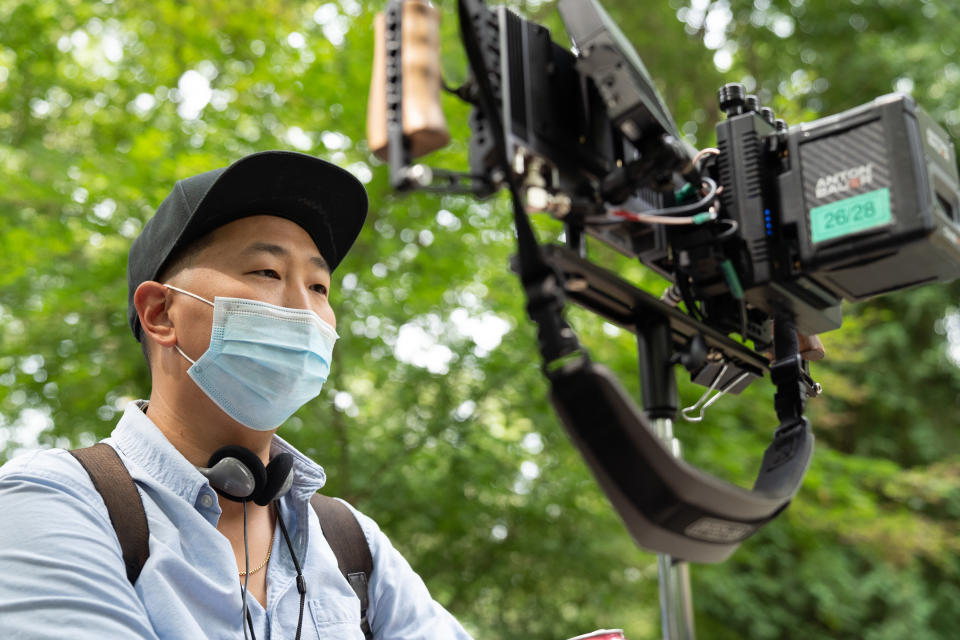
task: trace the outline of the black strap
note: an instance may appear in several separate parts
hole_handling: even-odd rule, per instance
[[[526,293],[528,314],[538,327],[538,342],[547,365],[581,350],[578,339],[562,316],[564,304],[564,291],[561,274],[544,259],[536,234],[526,213],[520,194],[520,188],[510,163],[500,111],[491,76],[499,74],[499,70],[488,68],[478,30],[478,23],[488,10],[482,0],[458,0],[458,11],[464,48],[476,83],[479,106],[490,128],[498,162],[510,192],[517,240],[516,269]]]
[[[94,487],[101,495],[120,544],[128,579],[134,585],[149,555],[149,529],[141,497],[131,476],[113,447],[104,443],[99,443],[89,447],[69,451],[89,474]],[[373,571],[373,560],[362,529],[351,511],[339,501],[316,493],[310,501],[318,516],[324,535],[334,552],[339,566],[361,603],[361,627],[368,640],[373,637],[367,618],[369,578]]]
[[[315,493],[310,501],[319,519],[323,533],[331,547],[337,559],[339,567],[360,601],[361,607],[361,628],[367,640],[371,640],[373,636],[367,616],[369,600],[368,593],[368,583],[373,571],[373,559],[363,531],[350,509],[335,499]]]
[[[107,508],[110,520],[119,539],[128,579],[134,585],[149,555],[149,530],[145,512],[140,494],[132,478],[114,448],[104,443],[99,443],[89,447],[69,451],[88,473],[95,488],[100,494]]]

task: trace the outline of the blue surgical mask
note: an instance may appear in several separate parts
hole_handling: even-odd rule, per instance
[[[170,285],[164,285],[170,289],[195,298],[214,307],[212,329],[209,348],[194,362],[176,345],[178,352],[191,363],[187,373],[207,396],[232,418],[253,430],[266,431],[276,428],[302,406],[319,394],[328,375],[333,347],[338,336],[334,328],[313,311],[282,307],[250,299],[215,297],[213,303],[197,295]]]

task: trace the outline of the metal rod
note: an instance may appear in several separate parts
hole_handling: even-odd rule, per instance
[[[681,457],[680,444],[673,434],[673,421],[676,417],[678,396],[673,364],[671,360],[674,348],[669,319],[666,315],[652,313],[641,316],[636,324],[642,402],[645,414],[649,418],[655,433],[666,445],[675,457]],[[658,571],[662,634],[663,640],[695,640],[688,563],[676,561],[669,555],[658,553]]]
[[[677,561],[667,554],[658,554],[658,572],[662,635],[663,640],[694,640],[695,636],[688,563]],[[673,436],[672,421],[668,418],[654,418],[652,422],[655,432],[668,446],[676,457],[680,457],[680,441]]]

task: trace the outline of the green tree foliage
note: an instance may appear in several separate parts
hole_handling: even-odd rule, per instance
[[[270,148],[297,148],[344,164],[365,182],[371,197],[370,223],[338,272],[333,292],[342,337],[324,396],[291,418],[281,433],[328,468],[331,488],[376,518],[445,604],[480,638],[565,638],[599,626],[622,626],[631,640],[660,637],[654,556],[636,549],[565,436],[549,407],[518,285],[506,267],[514,242],[505,201],[394,194],[363,141],[374,13],[381,3],[337,2],[186,3],[182,1],[0,0],[0,460],[28,447],[84,445],[108,434],[127,400],[149,394],[149,379],[126,322],[125,256],[129,244],[176,179],[228,163],[244,153]],[[948,336],[960,330],[954,306],[959,287],[930,287],[847,308],[844,328],[824,337],[830,359],[813,369],[827,393],[809,407],[819,444],[806,484],[789,510],[721,565],[693,567],[694,602],[702,638],[947,638],[960,624],[957,518],[960,513],[960,445],[955,427],[960,372],[948,356]],[[610,0],[604,4],[641,54],[684,133],[701,147],[714,143],[715,90],[725,81],[743,81],[792,124],[839,111],[895,89],[911,91],[957,139],[960,134],[960,69],[955,61],[960,15],[951,0],[677,0],[640,3]],[[757,383],[740,397],[719,402],[702,425],[677,427],[688,459],[731,480],[748,483],[774,423],[769,384]],[[574,309],[570,318],[594,353],[637,389],[633,337]],[[466,166],[467,108],[443,98],[454,142],[430,159],[437,166]],[[453,3],[445,2],[442,69],[452,85],[466,76]],[[655,291],[665,284],[600,246],[594,256]],[[516,9],[549,26],[558,41],[567,41],[552,4],[531,2]],[[681,398],[691,404],[701,390],[684,383]],[[538,220],[544,238],[558,228]]]

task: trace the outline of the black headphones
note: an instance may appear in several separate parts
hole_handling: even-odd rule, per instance
[[[293,455],[287,452],[276,454],[265,467],[257,455],[245,447],[229,444],[212,453],[206,467],[196,467],[220,495],[230,500],[243,503],[251,500],[262,507],[288,493],[293,481]],[[306,588],[300,565],[278,508],[277,519],[297,573],[297,586],[300,596],[300,611],[295,639],[300,640]],[[243,611],[241,624],[246,638],[248,628],[252,636],[256,640],[246,602],[246,581],[242,585]],[[244,544],[246,549],[246,508],[244,504]]]
[[[227,445],[212,453],[206,467],[197,467],[198,471],[208,479],[212,487],[223,497],[238,502],[252,501],[258,505],[264,506],[283,495],[290,489],[293,479],[293,456],[289,453],[280,453],[273,457],[265,467],[259,457],[247,448],[235,445]]]

